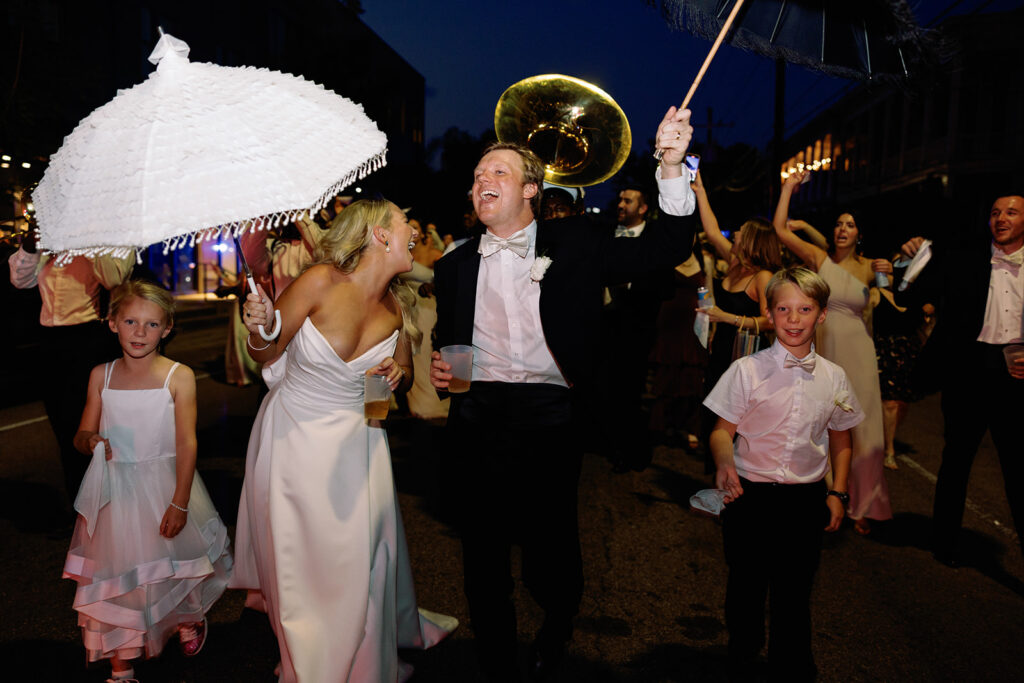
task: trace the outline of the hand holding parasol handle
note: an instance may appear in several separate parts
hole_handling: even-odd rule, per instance
[[[273,332],[267,333],[263,325],[258,325],[258,330],[261,337],[266,341],[272,341],[277,338],[280,332],[282,323],[280,311],[275,309],[274,312],[275,322]],[[247,273],[247,281],[250,292],[257,293],[256,285],[253,277]]]
[[[236,246],[236,251],[246,276],[246,279],[250,292],[259,295],[254,278],[243,253],[240,242],[237,236],[234,239]],[[257,326],[260,336],[266,341],[272,341],[277,338],[280,332],[282,323],[280,311],[275,309],[274,314],[275,322],[273,331],[268,334],[262,324]]]
[[[727,33],[728,33],[734,20],[745,0],[736,0],[733,7],[702,65],[696,77],[685,96],[679,110],[686,109],[711,62],[716,54]],[[654,157],[660,161],[663,154],[663,150],[659,149],[654,152]]]

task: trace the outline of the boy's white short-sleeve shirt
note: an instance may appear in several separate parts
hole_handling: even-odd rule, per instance
[[[734,456],[737,473],[752,482],[808,483],[822,480],[829,468],[828,430],[842,431],[859,424],[865,416],[842,368],[811,351],[803,362],[814,360],[812,371],[799,366],[785,367],[787,357],[795,359],[777,340],[771,347],[733,362],[704,401],[704,405],[720,417],[737,425]]]

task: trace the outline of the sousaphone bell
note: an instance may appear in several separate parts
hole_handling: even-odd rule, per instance
[[[621,168],[630,152],[632,141],[629,123],[623,111],[607,93],[592,84],[577,78],[555,74],[532,76],[512,85],[500,96],[495,113],[495,131],[499,141],[518,143],[531,149],[545,163],[545,180],[550,183],[570,187],[590,186],[607,180]]]

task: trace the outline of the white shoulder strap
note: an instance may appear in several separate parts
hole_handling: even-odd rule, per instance
[[[168,373],[163,386],[164,390],[168,388],[171,377],[176,369],[181,363],[175,362],[172,366]]]
[[[109,362],[105,365],[105,370],[104,389],[108,389],[110,378],[111,378],[113,366],[116,361],[117,360]]]

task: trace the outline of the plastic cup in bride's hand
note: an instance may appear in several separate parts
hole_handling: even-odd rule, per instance
[[[447,391],[451,393],[463,393],[469,391],[472,376],[473,358],[473,347],[468,345],[451,345],[440,348],[441,360],[451,366],[449,372],[452,376]]]
[[[386,375],[366,374],[364,382],[364,415],[366,419],[375,420],[381,420],[386,419],[390,405],[391,389]]]

